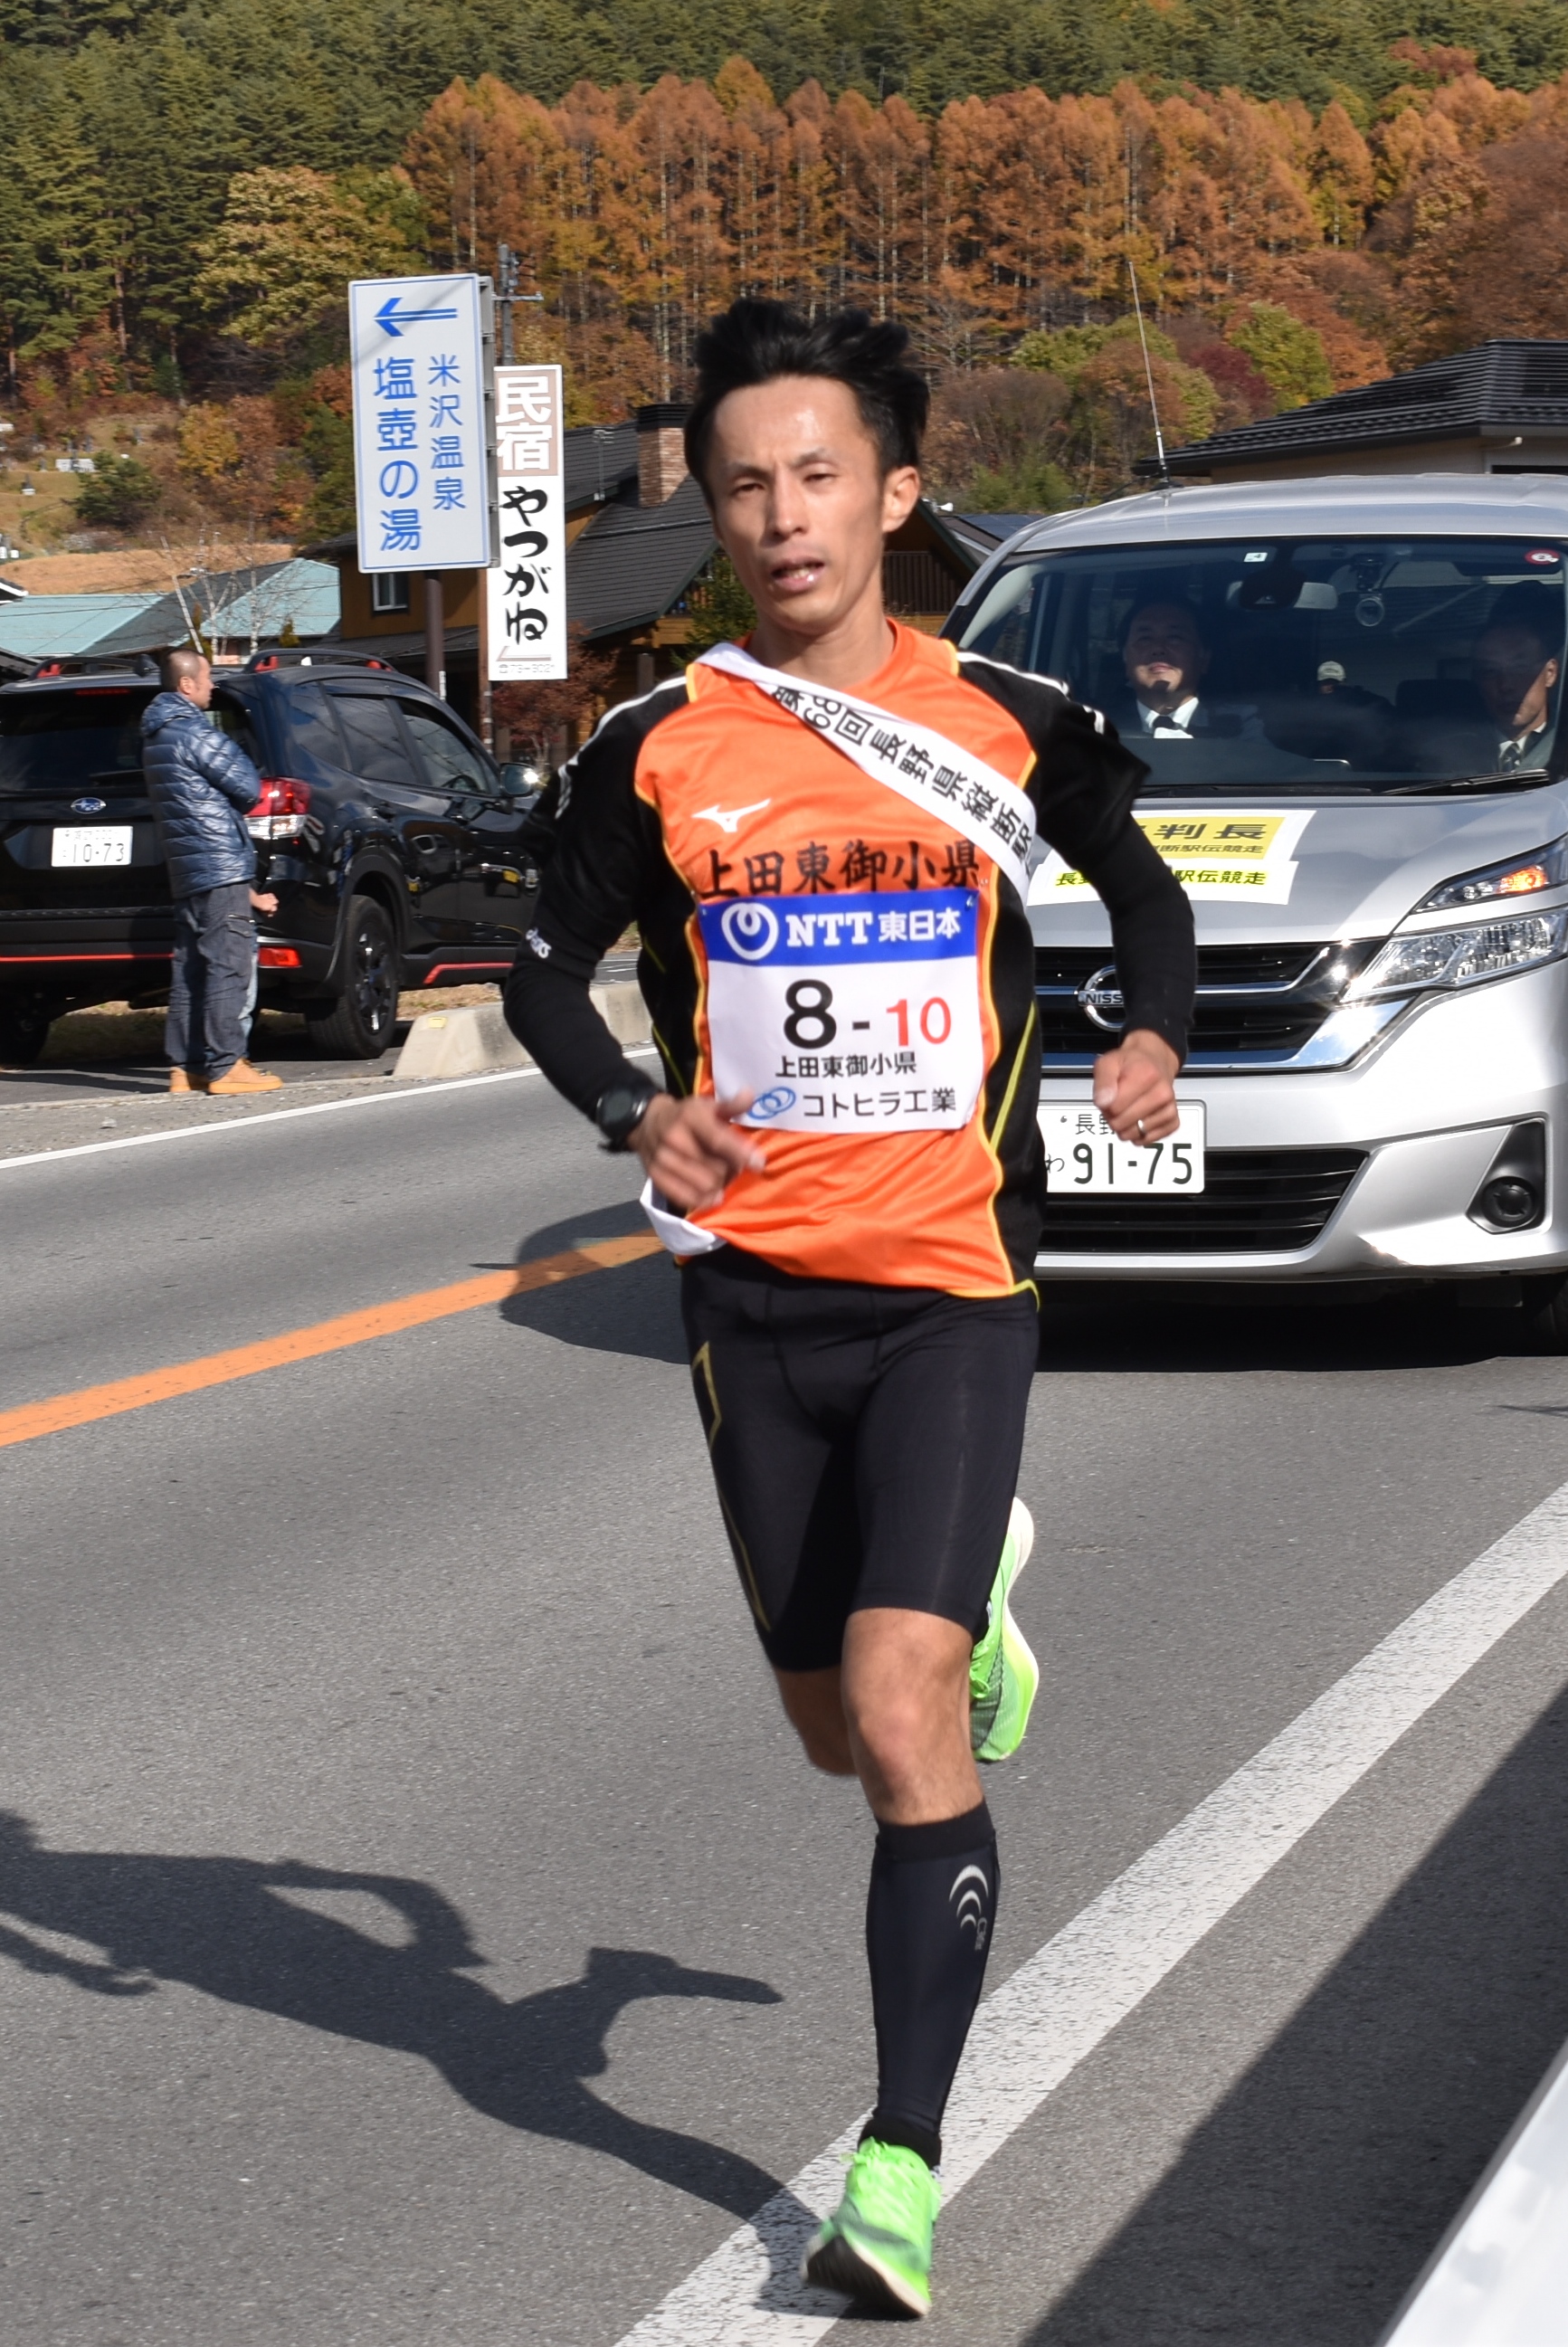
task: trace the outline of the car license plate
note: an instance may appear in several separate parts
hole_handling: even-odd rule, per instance
[[[1092,1103],[1045,1104],[1038,1113],[1046,1146],[1048,1192],[1065,1194],[1201,1193],[1204,1189],[1205,1112],[1202,1102],[1180,1102],[1178,1132],[1167,1139],[1139,1147],[1118,1140]]]
[[[132,826],[97,826],[59,827],[53,830],[51,861],[54,867],[102,867],[128,866],[132,859]]]

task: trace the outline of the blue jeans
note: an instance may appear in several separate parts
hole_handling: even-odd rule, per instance
[[[238,881],[175,900],[175,947],[165,1040],[169,1061],[212,1080],[223,1075],[246,1052],[257,985],[256,931],[248,883]]]

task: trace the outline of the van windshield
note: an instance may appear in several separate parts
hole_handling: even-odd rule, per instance
[[[954,615],[960,646],[1061,681],[1075,696],[1104,711],[1149,766],[1160,792],[1267,786],[1307,794],[1414,792],[1453,787],[1517,789],[1563,771],[1558,745],[1565,626],[1563,548],[1516,538],[1356,537],[1088,548],[1022,557],[993,576],[972,612]]]

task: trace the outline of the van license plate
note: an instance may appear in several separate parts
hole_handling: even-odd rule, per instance
[[[1204,1187],[1205,1112],[1203,1102],[1180,1102],[1178,1131],[1168,1139],[1140,1147],[1118,1140],[1091,1102],[1041,1105],[1038,1117],[1046,1146],[1048,1192],[1065,1194],[1201,1193]]]
[[[51,865],[56,867],[104,867],[129,866],[132,859],[132,825],[118,826],[55,827],[52,837]]]

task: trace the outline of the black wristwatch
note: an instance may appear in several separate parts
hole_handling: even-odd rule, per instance
[[[611,1084],[601,1095],[594,1110],[595,1121],[604,1139],[606,1148],[613,1153],[623,1153],[657,1093],[655,1090],[623,1081]]]

